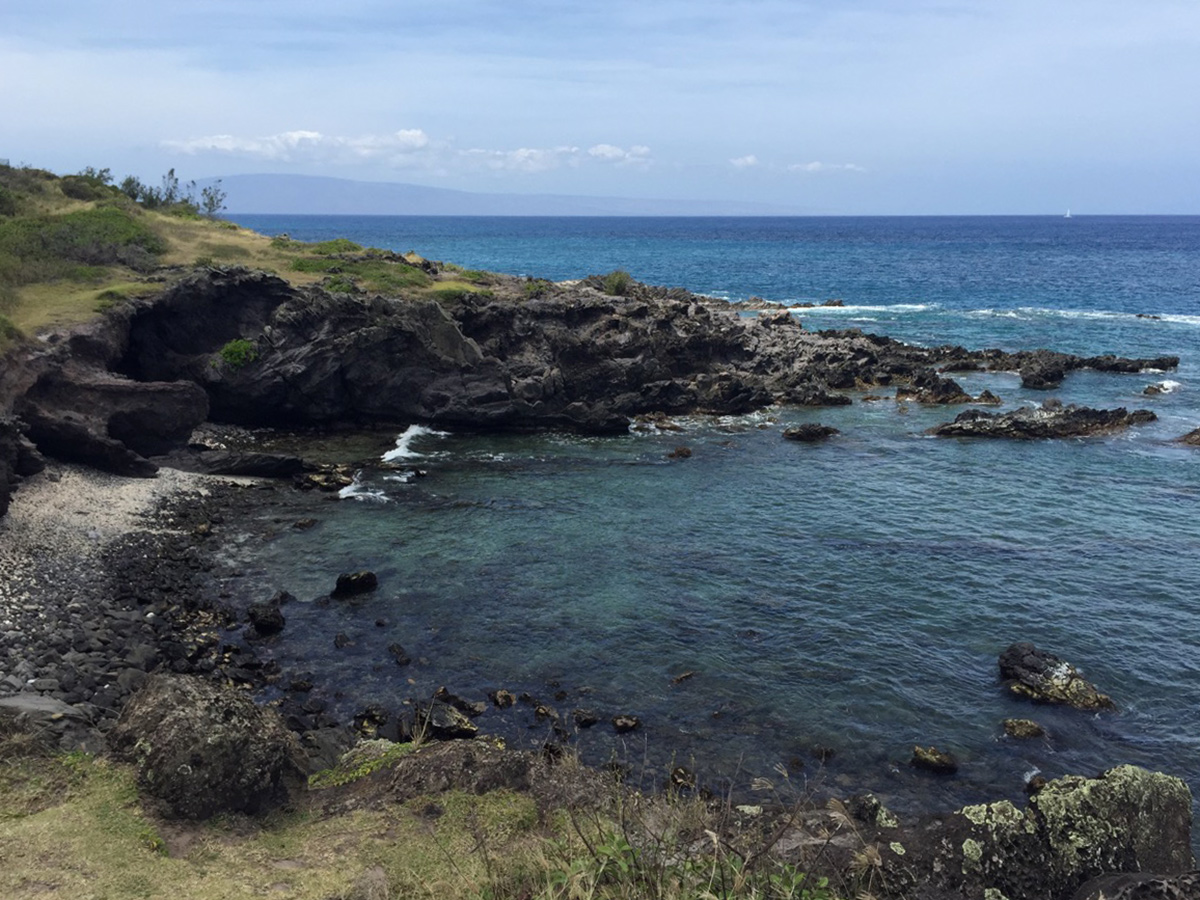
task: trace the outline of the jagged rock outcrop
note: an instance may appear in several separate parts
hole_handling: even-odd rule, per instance
[[[0,416],[0,518],[6,513],[12,493],[23,478],[44,470],[45,461],[34,445],[23,435],[22,422],[12,417]]]
[[[259,812],[285,798],[290,781],[299,776],[302,766],[299,746],[276,711],[256,706],[247,693],[190,676],[153,675],[125,707],[108,740],[113,751],[136,766],[140,788],[162,805],[164,813],[172,817],[199,820],[224,812]]]
[[[1150,872],[1173,877],[1194,869],[1191,847],[1191,793],[1182,780],[1131,766],[1118,766],[1095,778],[1068,776],[1048,782],[1021,810],[1007,800],[967,807],[911,827],[878,827],[863,837],[873,848],[876,865],[859,868],[859,876],[877,896],[949,900],[1006,898],[1010,900],[1070,900],[1077,889],[1093,878],[1117,873]]]
[[[1098,691],[1096,687],[1083,678],[1075,666],[1046,651],[1041,650],[1029,643],[1016,643],[1009,646],[999,657],[1000,676],[1008,683],[1009,690],[1014,694],[1040,703],[1062,704],[1085,710],[1115,709],[1115,704],[1109,696]]]
[[[968,410],[960,414],[951,422],[934,427],[929,433],[945,437],[971,437],[1025,439],[1080,437],[1106,434],[1154,421],[1158,417],[1149,410],[1136,410],[1131,413],[1124,408],[1101,410],[1073,405],[1063,405],[1049,401],[1041,407],[1023,407],[1003,414],[991,413],[980,410]]]
[[[1191,446],[1200,446],[1200,428],[1197,428],[1179,438],[1178,442]]]

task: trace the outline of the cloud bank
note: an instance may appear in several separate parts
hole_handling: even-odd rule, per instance
[[[650,148],[641,144],[626,148],[610,143],[600,143],[585,149],[577,146],[521,147],[515,149],[459,148],[450,140],[433,140],[423,129],[401,129],[390,133],[353,136],[329,135],[313,130],[297,129],[266,136],[246,137],[224,134],[160,141],[163,149],[191,155],[208,154],[286,164],[320,163],[350,167],[369,162],[399,169],[478,169],[522,173],[539,173],[566,167],[594,165],[649,167],[653,161]]]

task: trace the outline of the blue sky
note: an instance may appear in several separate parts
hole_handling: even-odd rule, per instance
[[[261,172],[303,173],[484,191],[775,202],[817,214],[1002,213],[1200,213],[1200,1],[1058,0],[813,0],[656,0],[444,0],[440,3],[214,0],[208,2],[40,0],[0,5],[0,157],[69,173],[89,164],[154,180],[172,165],[184,179]]]

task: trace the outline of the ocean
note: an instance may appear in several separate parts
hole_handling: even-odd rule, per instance
[[[838,300],[842,306],[795,310],[807,329],[856,328],[918,343],[1182,358],[1178,371],[1127,375],[1075,372],[1051,396],[1090,406],[1152,409],[1158,422],[1103,439],[1015,442],[933,439],[924,431],[962,411],[879,400],[833,409],[774,408],[744,417],[683,419],[679,431],[636,431],[617,437],[443,433],[416,424],[398,434],[363,434],[352,442],[356,458],[371,459],[341,502],[323,504],[318,526],[243,548],[238,563],[262,591],[285,589],[298,597],[276,655],[286,671],[317,671],[338,685],[334,709],[426,699],[441,685],[472,700],[500,687],[545,701],[569,724],[575,707],[594,709],[602,722],[571,737],[586,761],[618,760],[649,783],[660,783],[674,764],[694,769],[703,781],[741,794],[871,790],[902,813],[1006,797],[1018,800],[1030,775],[1088,774],[1130,762],[1200,781],[1200,452],[1172,441],[1200,425],[1200,217],[660,219],[236,216],[240,225],[305,241],[338,237],[483,269],[562,280],[624,268],[639,279],[738,301],[757,296],[797,305]],[[997,655],[1015,641],[1030,641],[1072,662],[1119,706],[1102,714],[1031,705],[1008,696],[998,678]],[[477,722],[515,746],[541,747],[552,727],[519,704],[517,712],[490,709]],[[970,393],[993,390],[1008,409],[1045,400],[1009,372],[954,375]],[[381,588],[362,603],[324,606],[332,572],[376,570]],[[908,763],[916,743],[953,752],[961,765],[948,779],[916,772]],[[823,445],[797,445],[780,438],[788,425],[819,421],[843,432]],[[1046,737],[1022,742],[1003,736],[1001,720],[1031,717],[1046,727]],[[638,715],[640,729],[618,737],[606,720],[616,712]],[[400,642],[415,662],[397,668],[385,648]],[[336,651],[329,636],[340,630],[352,644]]]

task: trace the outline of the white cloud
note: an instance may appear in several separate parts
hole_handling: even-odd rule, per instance
[[[354,137],[329,136],[316,131],[296,130],[263,137],[244,138],[231,135],[217,135],[181,140],[166,140],[161,142],[164,148],[194,155],[205,153],[226,154],[275,161],[292,162],[313,160],[355,162],[371,160],[386,160],[395,162],[405,155],[425,150],[431,145],[428,136],[419,129],[403,129],[389,134]]]
[[[812,173],[845,171],[852,172],[863,172],[867,171],[864,167],[853,163],[833,164],[814,161],[815,162],[792,164],[787,167],[788,171]]]
[[[728,160],[734,168],[739,169],[753,168],[759,165],[759,159],[753,154],[748,155]]]
[[[241,137],[223,134],[187,139],[164,140],[159,143],[164,149],[195,155],[209,154],[234,156],[290,164],[321,163],[347,166],[366,163],[398,168],[424,168],[444,174],[447,168],[533,174],[588,163],[623,166],[648,166],[651,160],[650,148],[636,144],[627,149],[608,143],[594,145],[585,151],[576,146],[564,145],[543,148],[521,147],[515,149],[457,148],[452,141],[434,141],[422,129],[402,129],[384,134],[370,134],[353,137],[330,135],[310,130],[296,130],[260,137]]]
[[[611,144],[602,143],[588,149],[588,155],[598,160],[624,165],[647,165],[650,161],[650,148],[642,145],[634,145],[627,150]]]
[[[521,148],[507,151],[499,150],[471,149],[461,155],[466,162],[482,163],[486,168],[499,171],[509,171],[527,173],[536,173],[556,169],[564,165],[578,165],[579,148],[566,146],[546,149],[532,148]]]

